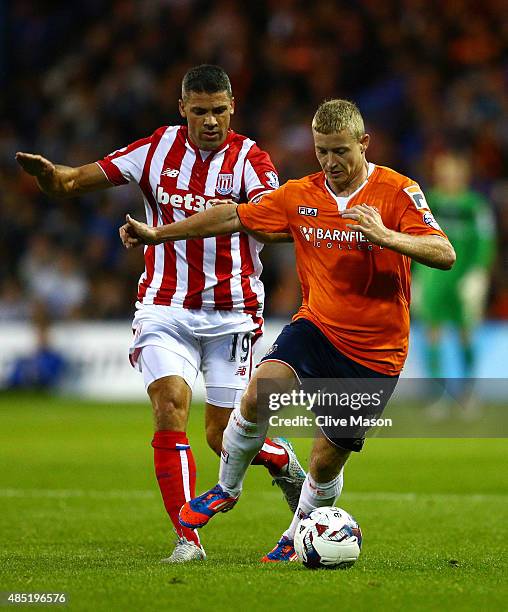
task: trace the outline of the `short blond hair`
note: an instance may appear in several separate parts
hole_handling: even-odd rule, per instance
[[[317,132],[324,134],[338,133],[345,130],[349,131],[353,137],[359,140],[365,133],[364,121],[358,108],[353,102],[342,99],[331,99],[323,102],[318,108],[312,120],[312,128]]]

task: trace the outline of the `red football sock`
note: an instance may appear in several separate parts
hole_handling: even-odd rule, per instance
[[[262,448],[254,458],[251,463],[254,465],[264,465],[267,467],[271,474],[277,474],[285,466],[286,466],[289,460],[288,454],[284,448],[271,440],[270,438],[266,438]]]
[[[152,442],[154,450],[154,459],[155,471],[165,507],[179,536],[200,545],[197,531],[181,526],[178,519],[180,509],[185,502],[195,497],[196,467],[193,455],[185,432],[165,430],[155,432]]]

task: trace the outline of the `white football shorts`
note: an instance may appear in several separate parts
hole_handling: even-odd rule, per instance
[[[235,311],[207,311],[155,305],[143,305],[138,308],[133,321],[134,341],[130,349],[130,359],[133,366],[144,374],[145,389],[154,381],[165,376],[176,375],[182,377],[192,390],[199,372],[203,373],[207,402],[218,407],[233,408],[239,406],[241,397],[251,375],[253,364],[253,342],[260,334],[260,318],[255,319],[246,313]]]

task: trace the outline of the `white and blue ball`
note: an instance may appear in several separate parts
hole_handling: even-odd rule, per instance
[[[313,511],[307,518],[303,518],[298,524],[294,541],[295,550],[299,558],[306,567],[315,569],[320,568],[334,569],[350,567],[355,563],[360,554],[362,542],[362,532],[356,520],[343,509],[336,507],[323,507]]]

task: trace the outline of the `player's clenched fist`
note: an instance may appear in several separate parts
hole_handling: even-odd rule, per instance
[[[119,232],[123,245],[128,249],[136,247],[142,244],[158,244],[156,229],[136,220],[128,214],[126,216],[126,223],[120,227]]]

